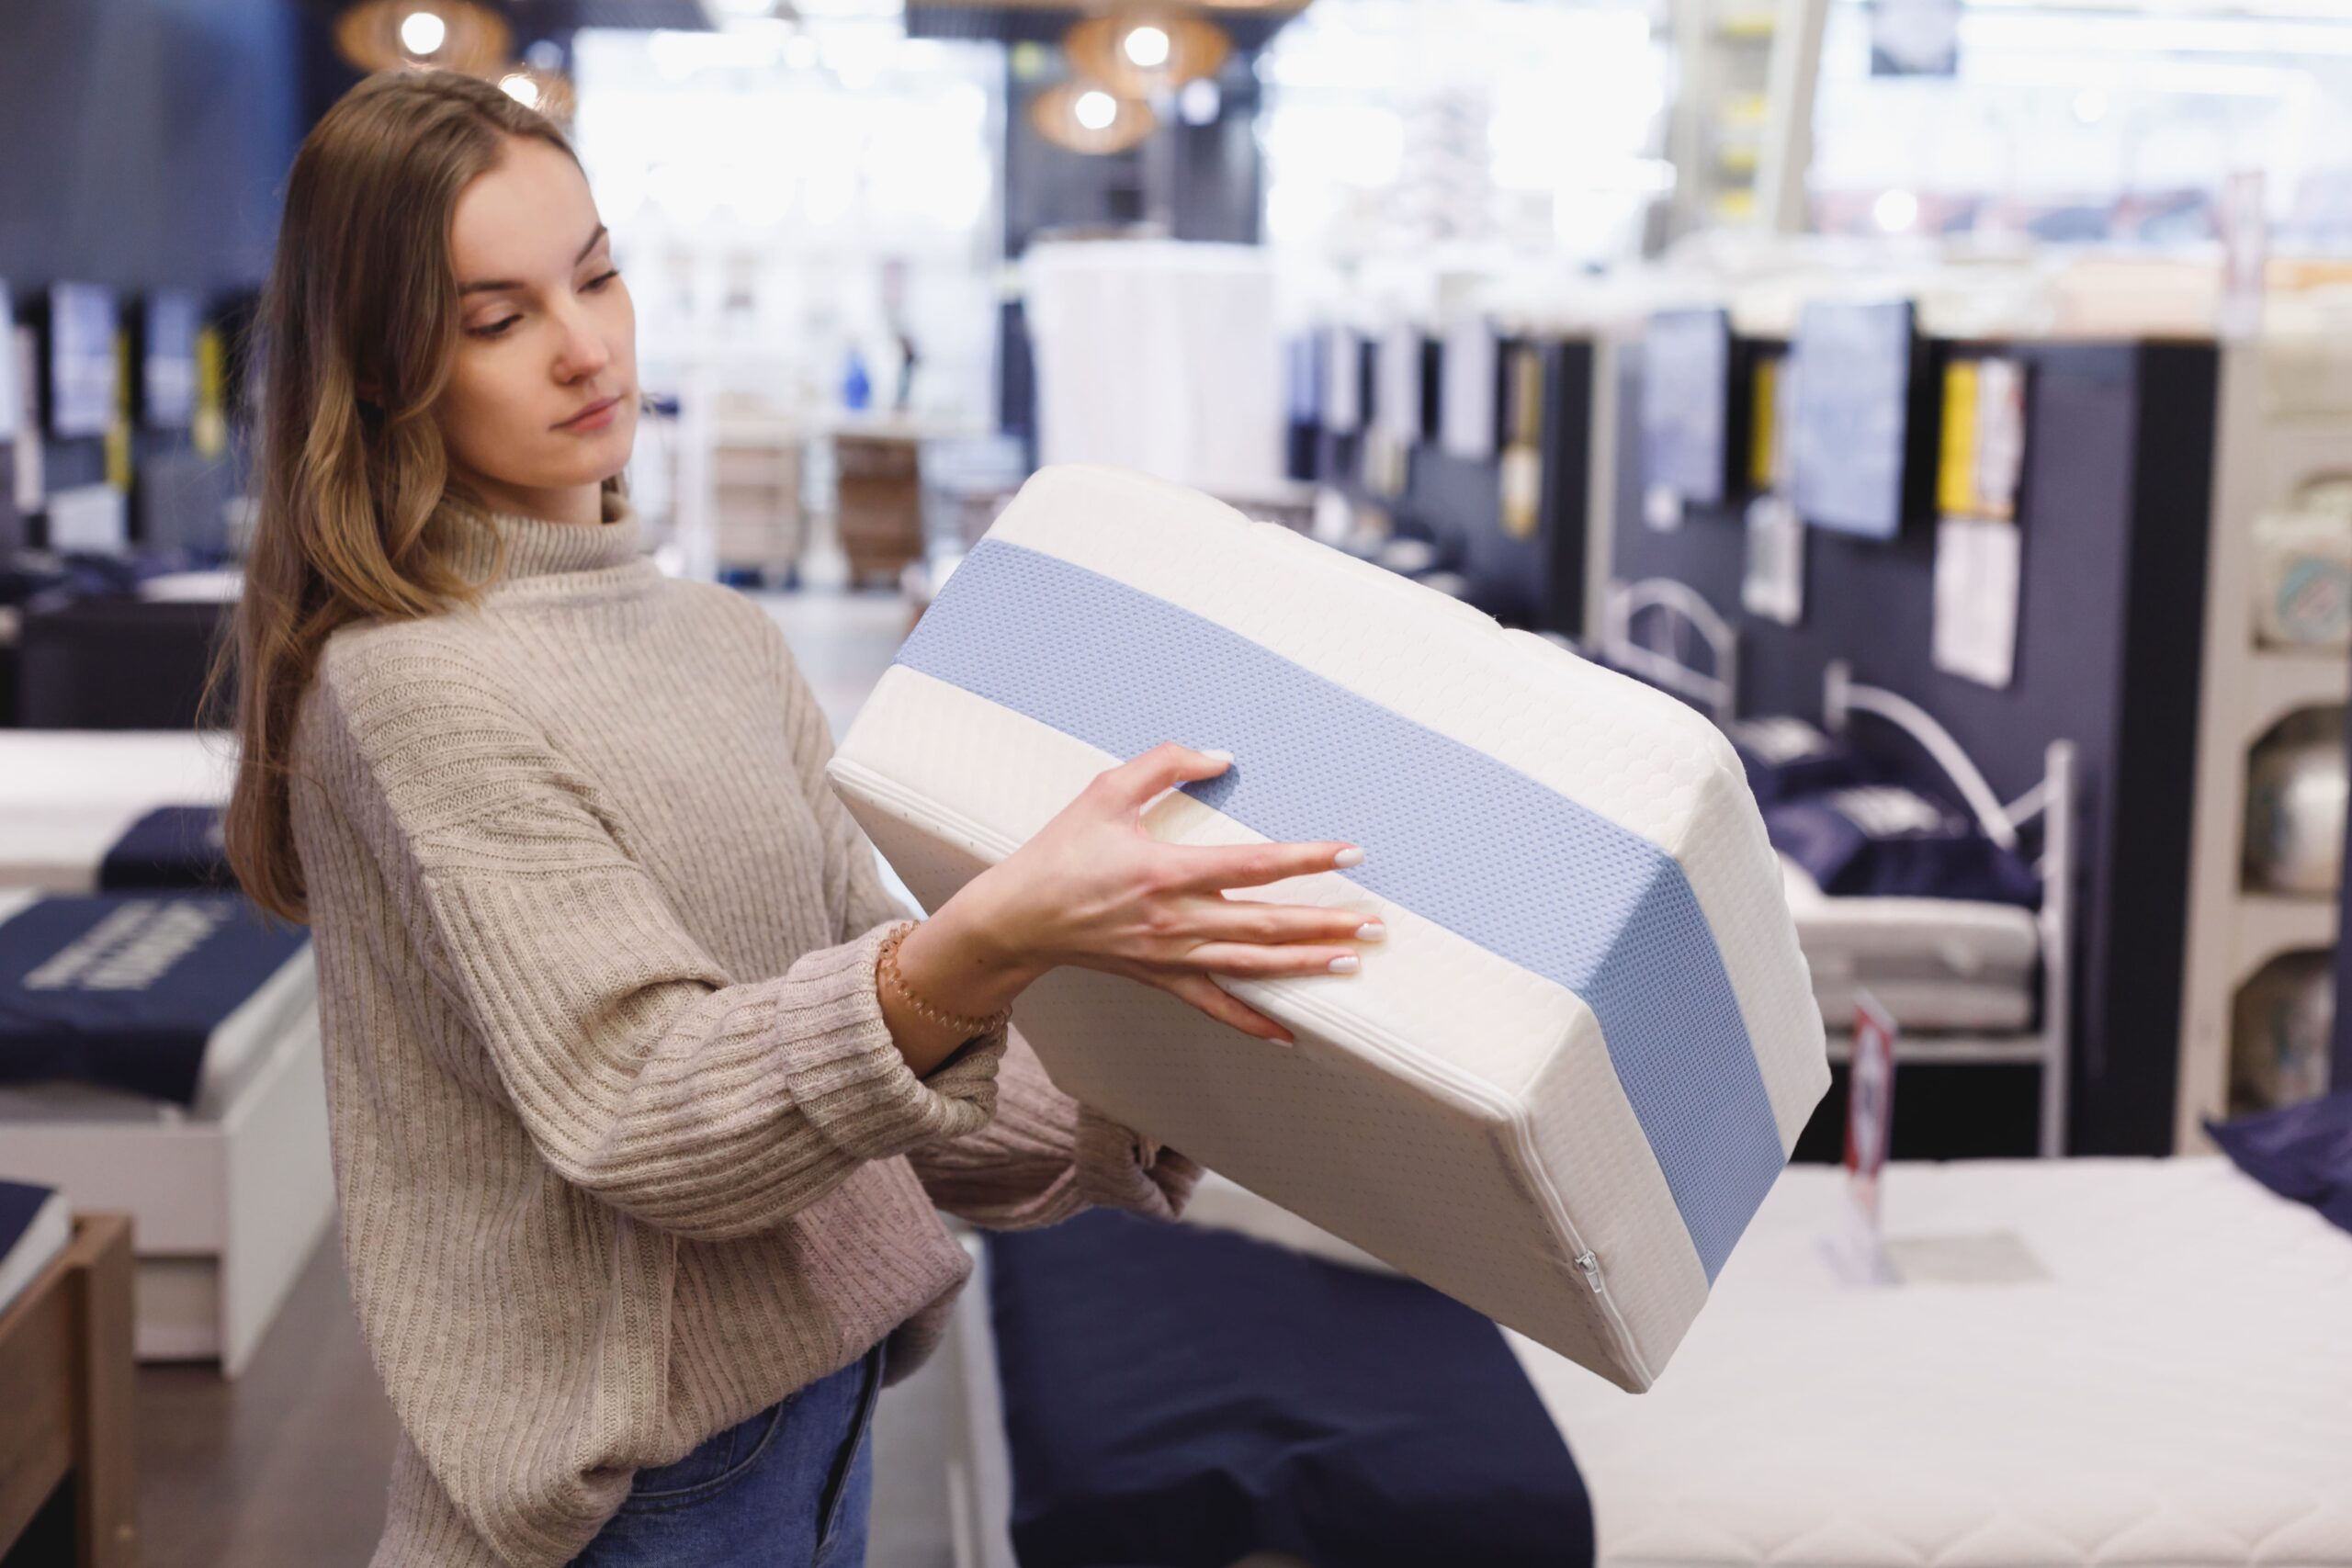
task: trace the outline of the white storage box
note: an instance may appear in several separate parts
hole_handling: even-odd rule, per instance
[[[1086,969],[1056,970],[1022,997],[1014,1019],[1062,1088],[1378,1257],[1633,1389],[1662,1370],[1827,1084],[1823,1030],[1760,819],[1731,748],[1704,718],[1668,697],[1404,580],[1184,490],[1109,469],[1058,468],[1037,475],[949,581],[842,742],[831,777],[878,847],[928,908],[1032,836],[1102,771],[1167,739],[1236,753],[1233,770],[1155,802],[1145,820],[1156,837],[1197,844],[1331,839],[1363,844],[1364,864],[1235,895],[1342,907],[1388,923],[1357,975],[1228,984],[1298,1037],[1289,1050],[1231,1031],[1162,992]]]

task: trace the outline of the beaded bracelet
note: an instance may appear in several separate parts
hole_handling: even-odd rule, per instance
[[[898,961],[898,948],[918,922],[906,921],[886,936],[879,950],[881,971],[886,981],[919,1015],[966,1038],[990,1032],[1009,1023],[1012,1011],[1010,1006],[986,1017],[976,1018],[950,1013],[922,999],[905,981]]]

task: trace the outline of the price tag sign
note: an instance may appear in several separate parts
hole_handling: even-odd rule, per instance
[[[1850,1201],[1847,1233],[1832,1244],[1839,1271],[1855,1283],[1887,1283],[1894,1278],[1886,1259],[1882,1229],[1882,1179],[1891,1141],[1896,1025],[1875,999],[1866,992],[1858,995],[1849,1075],[1845,1167]]]

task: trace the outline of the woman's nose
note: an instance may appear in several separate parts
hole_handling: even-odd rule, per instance
[[[612,353],[588,315],[575,305],[568,309],[560,319],[564,334],[556,367],[560,377],[567,382],[589,378],[602,372],[611,361]]]

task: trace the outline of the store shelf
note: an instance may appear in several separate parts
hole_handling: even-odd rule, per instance
[[[2271,960],[2286,953],[2330,950],[2336,942],[2339,919],[2338,902],[2334,895],[2317,897],[2249,893],[2240,898],[2236,923],[2233,988],[2243,985]]]
[[[2280,719],[2298,710],[2342,705],[2352,700],[2352,660],[2343,650],[2315,651],[2264,649],[2256,652],[2249,662],[2244,735],[2248,744],[2258,739]]]
[[[2201,1123],[2227,1111],[2233,1011],[2238,991],[2263,966],[2284,953],[2330,951],[2338,938],[2337,900],[2250,892],[2242,884],[2250,749],[2283,717],[2297,711],[2344,704],[2352,696],[2352,660],[2344,653],[2261,649],[2256,641],[2254,519],[2285,503],[2312,478],[2345,471],[2352,446],[2352,412],[2281,412],[2268,384],[2276,369],[2261,343],[2222,344],[2214,475],[2210,518],[2203,657],[2175,1120],[2175,1148],[2188,1153],[2210,1147]]]

